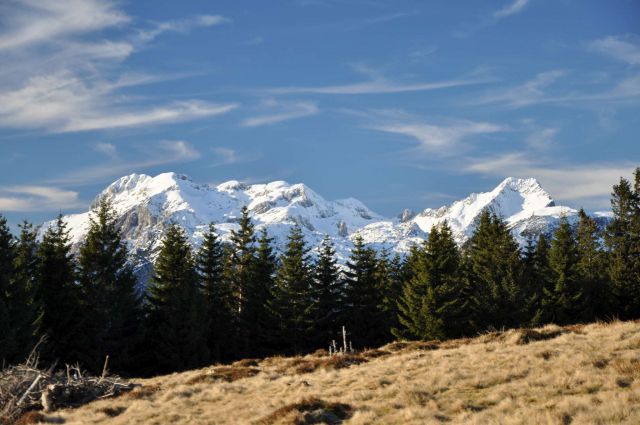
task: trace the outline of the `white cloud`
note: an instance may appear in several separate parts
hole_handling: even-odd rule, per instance
[[[418,121],[410,117],[401,117],[402,113],[394,113],[401,116],[398,118],[385,119],[383,114],[377,119],[382,119],[383,123],[370,125],[369,128],[380,131],[403,135],[414,139],[419,142],[418,149],[426,152],[444,154],[450,154],[457,153],[453,149],[457,147],[463,139],[474,136],[494,133],[506,131],[506,127],[486,122],[478,122],[463,120],[456,120],[444,125],[437,125]]]
[[[505,6],[501,9],[493,13],[493,17],[498,19],[513,15],[523,10],[525,6],[529,3],[529,0],[516,0],[511,3]]]
[[[115,160],[118,156],[117,149],[115,145],[110,143],[98,143],[94,146],[94,150],[98,152],[102,153],[109,157]]]
[[[578,206],[601,208],[607,208],[612,185],[617,183],[622,176],[630,180],[634,164],[624,162],[616,163],[595,163],[579,165],[548,165],[549,161],[539,158],[533,159],[522,153],[508,153],[487,158],[473,159],[463,168],[466,172],[475,173],[502,178],[506,176],[533,177],[539,180],[542,186],[548,190],[553,197],[562,200],[571,201]]]
[[[536,74],[534,78],[519,85],[493,91],[487,95],[475,100],[475,103],[481,104],[498,103],[517,107],[531,105],[545,98],[546,94],[544,89],[552,84],[557,80],[565,76],[566,72],[562,70],[553,70]]]
[[[201,156],[200,152],[189,143],[181,140],[166,140],[157,142],[152,145],[138,146],[133,147],[140,151],[136,158],[125,158],[113,157],[109,161],[72,171],[58,178],[52,179],[47,183],[62,185],[73,184],[87,184],[99,182],[108,177],[119,176],[136,172],[140,172],[145,169],[156,166],[187,162],[199,159]]]
[[[491,80],[480,71],[476,71],[465,77],[455,79],[431,82],[404,83],[393,81],[384,77],[374,70],[362,65],[353,66],[359,73],[364,74],[370,79],[368,81],[338,85],[316,86],[297,87],[297,86],[273,88],[268,90],[269,93],[276,94],[297,94],[304,93],[349,95],[394,93],[425,91],[441,89],[485,83]]]
[[[627,63],[630,65],[640,65],[640,39],[636,36],[619,37],[613,36],[609,36],[604,38],[593,41],[588,45],[590,49],[612,57],[616,59]]]
[[[153,28],[148,30],[139,31],[138,36],[141,41],[147,42],[152,40],[166,32],[172,32],[185,33],[199,27],[209,27],[226,23],[230,23],[231,19],[218,15],[203,15],[188,19],[168,21],[159,23]]]
[[[215,147],[217,148],[212,148],[212,152],[220,159],[212,165],[214,166],[227,165],[233,164],[239,161],[236,151],[232,149],[228,148],[220,147]]]
[[[621,102],[636,101],[640,96],[640,74],[625,77],[616,82],[611,88],[597,91],[574,90],[560,94],[549,94],[546,89],[560,78],[566,75],[566,71],[556,70],[537,74],[535,78],[519,85],[498,89],[476,98],[467,100],[467,104],[494,104],[514,108],[518,108],[547,103],[552,104],[571,104],[593,102]]]
[[[0,187],[0,211],[12,211],[16,212],[37,211],[48,211],[78,207],[82,204],[79,201],[77,192],[49,186],[25,185]]]
[[[41,43],[50,43],[62,37],[93,32],[127,23],[131,20],[125,13],[117,9],[115,2],[100,0],[73,0],[55,1],[22,0],[11,3],[13,7],[4,6],[2,25],[5,30],[0,35],[0,50],[24,48]]]
[[[115,110],[100,114],[93,113],[84,117],[72,117],[70,121],[60,128],[60,132],[69,132],[94,130],[138,126],[144,125],[172,123],[223,114],[237,107],[237,104],[216,104],[198,101],[187,101],[174,103],[165,106],[142,110],[119,111]]]
[[[184,33],[195,28],[217,25],[230,20],[218,15],[206,15],[154,24],[151,29],[142,30],[131,27],[132,19],[120,8],[121,2],[106,0],[63,0],[52,2],[43,2],[35,0],[17,0],[1,7],[0,28],[6,28],[0,34],[0,62],[4,64],[0,72],[0,127],[38,129],[53,132],[68,132],[151,125],[210,117],[233,110],[235,104],[221,104],[190,99],[183,102],[152,102],[148,99],[127,96],[125,88],[154,83],[162,79],[147,75],[128,75],[123,60],[144,47],[146,43],[167,31]]]
[[[242,121],[242,125],[246,127],[254,127],[268,125],[303,117],[314,115],[318,113],[319,109],[314,102],[282,102],[271,100],[264,103],[261,107],[261,109],[268,109],[275,110],[275,112],[267,113],[248,118]]]
[[[527,144],[532,148],[539,150],[545,150],[549,148],[553,143],[554,139],[558,132],[558,129],[554,128],[545,128],[533,132],[527,139]]]
[[[233,104],[219,104],[197,101],[176,102],[162,106],[129,105],[121,106],[114,95],[120,88],[147,83],[150,77],[125,78],[117,82],[99,81],[88,81],[71,74],[59,74],[45,77],[34,77],[24,86],[17,90],[0,93],[0,125],[7,127],[24,128],[40,128],[55,132],[72,132],[168,123],[222,114],[234,109],[237,105]]]

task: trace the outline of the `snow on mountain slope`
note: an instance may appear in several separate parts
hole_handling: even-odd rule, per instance
[[[317,246],[325,235],[329,235],[334,241],[339,259],[343,262],[348,257],[354,235],[361,235],[364,241],[377,249],[386,248],[392,252],[406,253],[412,244],[419,243],[426,238],[431,227],[446,220],[452,228],[457,241],[462,244],[469,238],[481,211],[487,207],[506,219],[520,243],[524,244],[527,238],[550,232],[557,224],[562,215],[574,220],[578,212],[570,208],[557,206],[535,179],[507,178],[491,192],[473,194],[462,200],[437,209],[427,209],[416,215],[406,209],[398,218],[383,218],[355,199],[328,201],[303,184],[291,184],[281,181],[262,184],[247,185],[237,181],[229,181],[216,186],[195,183],[183,174],[165,173],[154,177],[138,174],[122,177],[106,188],[96,199],[105,196],[111,201],[117,213],[123,236],[128,245],[140,279],[145,280],[151,269],[150,265],[158,251],[165,230],[170,223],[179,223],[186,231],[194,246],[198,246],[209,223],[214,222],[222,240],[228,240],[232,229],[237,229],[241,208],[246,204],[258,231],[265,227],[278,248],[282,247],[292,226],[296,224],[300,226],[310,246]],[[88,230],[90,212],[63,217],[69,226],[73,244],[78,245]]]

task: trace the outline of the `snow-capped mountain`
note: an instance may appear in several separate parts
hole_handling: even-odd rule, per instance
[[[516,237],[523,245],[528,237],[551,232],[563,215],[574,221],[578,211],[567,207],[556,206],[553,200],[535,179],[507,178],[491,192],[473,194],[448,206],[415,213],[405,209],[397,218],[385,218],[368,209],[364,204],[353,198],[331,201],[327,201],[304,184],[289,184],[281,180],[265,184],[246,185],[237,181],[229,181],[216,186],[195,183],[186,176],[174,173],[166,173],[154,176],[134,174],[118,179],[98,195],[95,202],[102,197],[107,197],[115,208],[124,239],[128,244],[138,275],[143,282],[151,270],[150,265],[158,251],[165,229],[172,223],[178,223],[184,228],[195,248],[201,243],[203,233],[212,221],[223,240],[229,240],[231,230],[237,229],[241,208],[246,205],[258,230],[266,228],[277,248],[282,247],[290,228],[296,224],[301,227],[310,246],[317,246],[325,235],[329,235],[334,241],[339,259],[343,261],[347,258],[355,235],[361,235],[365,242],[379,249],[386,248],[393,252],[406,253],[412,244],[418,243],[426,238],[431,227],[447,220],[458,242],[462,244],[470,237],[480,213],[484,208],[489,208],[502,216],[511,227]],[[63,217],[69,226],[72,241],[76,246],[82,241],[89,227],[90,211]]]

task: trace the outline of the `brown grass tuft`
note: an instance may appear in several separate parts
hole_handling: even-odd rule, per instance
[[[212,383],[218,381],[232,382],[257,375],[260,371],[260,369],[254,367],[238,366],[230,365],[232,366],[220,366],[216,367],[211,371],[197,375],[189,379],[186,383],[191,385],[201,383]]]
[[[633,379],[640,378],[640,358],[616,358],[612,363],[613,368],[619,373]]]
[[[114,407],[108,406],[97,410],[101,412],[110,417],[115,417],[120,415],[125,412],[127,408],[123,406],[116,406]]]
[[[561,328],[548,330],[544,328],[540,330],[526,329],[515,330],[509,332],[512,334],[511,338],[506,339],[510,342],[517,345],[522,345],[537,341],[542,341],[552,339],[557,337],[567,332]]]
[[[310,397],[299,402],[286,405],[276,410],[270,414],[255,423],[259,425],[285,425],[335,424],[339,424],[346,419],[352,416],[353,412],[353,408],[349,405],[343,403],[327,402],[314,397]]]
[[[235,362],[231,364],[231,366],[238,367],[255,367],[259,366],[260,359],[255,359],[250,358],[246,359],[242,359]]]
[[[139,386],[130,392],[124,394],[124,398],[135,399],[150,399],[154,395],[160,391],[161,389],[160,385],[155,385]]]
[[[14,425],[21,425],[36,424],[41,422],[46,418],[41,412],[35,411],[31,411],[24,414],[14,422]],[[1,424],[6,422],[0,422]]]
[[[396,352],[412,350],[434,350],[440,348],[442,342],[434,340],[432,341],[400,341],[392,342],[380,348],[391,352]],[[461,341],[459,340],[453,340],[446,342],[449,346],[455,342],[453,341]]]

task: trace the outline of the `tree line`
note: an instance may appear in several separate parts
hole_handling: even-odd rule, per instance
[[[596,222],[581,209],[575,226],[564,217],[549,239],[543,234],[521,249],[504,220],[489,210],[483,211],[469,240],[459,248],[447,223],[432,228],[426,241],[413,247],[404,258],[368,247],[358,235],[345,266],[339,267],[331,240],[326,236],[313,256],[298,226],[293,227],[280,256],[276,255],[267,231],[256,232],[247,210],[243,207],[238,229],[232,231],[228,244],[220,240],[213,223],[208,226],[199,249],[194,252],[183,229],[174,223],[166,232],[154,263],[154,273],[144,292],[137,290],[135,276],[110,203],[102,199],[92,213],[89,231],[75,256],[72,252],[68,229],[60,216],[38,242],[34,226],[24,221],[16,238],[10,233],[6,220],[0,216],[0,359],[4,364],[22,361],[37,342],[41,363],[64,365],[78,362],[89,371],[99,372],[108,354],[110,370],[127,375],[149,375],[193,368],[240,358],[310,352],[339,339],[342,326],[346,326],[354,348],[372,347],[397,339],[431,340],[470,336],[486,330],[541,325],[548,323],[566,324],[618,318],[624,320],[640,318],[640,168],[635,169],[633,186],[626,178],[614,185],[611,200],[613,217],[605,229],[599,229]]]

